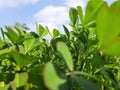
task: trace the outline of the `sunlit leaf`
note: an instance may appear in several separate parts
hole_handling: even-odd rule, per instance
[[[113,2],[110,7],[110,8],[115,10],[119,12],[120,10],[120,0],[116,0],[118,1]]]
[[[15,87],[17,88],[22,86],[26,86],[25,85],[27,82],[28,78],[28,74],[26,72],[24,73],[17,73],[15,74],[15,78],[13,82],[15,83]]]
[[[10,47],[5,49],[0,50],[0,55],[9,53],[13,51],[15,47],[13,46]]]
[[[26,56],[22,54],[20,54],[17,52],[12,52],[12,55],[15,60],[17,64],[17,65],[21,66],[25,66],[31,63],[30,59]]]
[[[34,38],[26,40],[25,40],[24,44],[25,48],[25,53],[27,53],[36,47],[38,47],[40,44],[39,40],[38,40]]]
[[[0,87],[0,90],[8,90],[10,86],[11,85],[7,85]]]
[[[41,38],[45,36],[49,33],[47,29],[41,25],[39,23],[39,26],[37,26],[37,30],[39,35]],[[38,27],[39,27],[39,28],[38,29]]]
[[[62,42],[58,42],[57,44],[57,48],[58,52],[60,52],[64,59],[67,65],[72,72],[73,68],[73,62],[71,54],[66,44]]]
[[[4,41],[5,39],[5,34],[2,28],[0,28],[3,39]]]
[[[20,36],[26,35],[25,34],[23,30],[20,26],[15,25],[14,27],[17,31],[19,33],[19,37]]]
[[[17,43],[17,42],[19,38],[19,37],[15,31],[10,27],[7,27],[6,25],[7,32],[4,33],[8,36],[7,37],[13,42],[11,43]]]
[[[104,4],[103,0],[89,0],[86,7],[85,15],[84,20],[84,24],[86,24],[94,20],[95,20],[96,17],[98,12],[99,12],[100,7]]]
[[[104,6],[104,8],[103,6],[99,12],[97,19],[97,34],[99,41],[99,43],[101,47],[102,52],[107,54],[110,55],[114,55],[119,56],[120,54],[120,50],[119,52],[120,46],[120,29],[119,31],[120,25],[120,13],[115,10],[112,9],[107,6]]]
[[[83,12],[81,6],[77,6],[78,13],[81,23],[83,23]]]
[[[59,31],[57,29],[53,29],[53,36],[56,37],[59,35]]]

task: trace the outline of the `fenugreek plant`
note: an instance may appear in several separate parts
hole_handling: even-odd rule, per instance
[[[120,15],[120,0],[115,0],[112,4],[108,6],[107,2],[100,0],[89,0],[86,6],[85,12],[83,15],[83,10],[80,5],[75,8],[71,7],[69,11],[70,24],[72,31],[68,30],[68,28],[63,24],[64,34],[61,34],[58,29],[53,29],[53,33],[50,32],[48,27],[46,25],[45,27],[37,23],[36,24],[36,32],[30,32],[26,31],[26,27],[22,27],[21,25],[15,24],[14,27],[5,26],[6,31],[1,28],[0,49],[0,90],[120,90],[120,62],[119,64],[120,56]],[[43,38],[48,35],[52,36],[50,40]]]

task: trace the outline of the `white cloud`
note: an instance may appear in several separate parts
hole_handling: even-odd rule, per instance
[[[69,22],[68,8],[67,8],[63,6],[58,7],[54,6],[47,6],[34,15],[34,17],[38,23],[39,22],[41,24],[46,26],[47,25],[52,31],[52,29],[57,27],[58,28],[62,26],[62,24],[65,24]]]
[[[15,7],[22,4],[30,4],[28,3],[33,4],[34,4],[38,2],[40,0],[0,0],[0,7]]]
[[[50,28],[51,32],[53,28],[58,28],[61,32],[62,30],[62,26],[63,24],[66,25],[69,29],[70,27],[68,27],[69,22],[69,8],[71,7],[75,7],[79,5],[83,7],[84,7],[87,0],[64,0],[64,1],[63,5],[59,6],[54,6],[50,5],[52,6],[47,6],[45,7],[34,15],[35,20],[41,24],[46,26],[46,25]]]

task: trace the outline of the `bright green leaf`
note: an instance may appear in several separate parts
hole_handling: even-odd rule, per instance
[[[17,65],[21,66],[25,66],[31,63],[30,59],[26,56],[22,54],[20,54],[17,52],[12,52],[12,55],[15,60],[17,64]]]
[[[0,28],[3,39],[4,41],[5,39],[5,34],[2,28]]]
[[[81,23],[83,23],[83,12],[81,6],[77,6],[78,13]]]
[[[58,52],[60,52],[64,59],[67,65],[72,72],[73,69],[73,62],[71,54],[69,50],[69,49],[65,43],[61,42],[57,42],[57,48]]]
[[[39,23],[37,26],[36,24],[37,31],[39,35],[41,38],[45,36],[49,33],[47,29],[41,25]]]
[[[118,1],[113,2],[110,7],[110,8],[115,10],[119,12],[120,10],[120,0],[116,0]]]
[[[28,78],[28,74],[26,72],[24,73],[17,73],[15,74],[15,78],[13,82],[15,83],[16,88],[23,86],[25,86],[25,85],[27,82]]]
[[[38,35],[39,33],[39,25],[40,24],[36,23],[36,31]]]
[[[6,85],[2,87],[0,87],[0,90],[8,90],[10,86],[11,85]]]
[[[59,35],[59,31],[57,29],[53,29],[53,36],[56,37]]]
[[[62,78],[59,76],[58,75],[53,65],[54,64],[48,63],[47,63],[43,72],[43,76],[45,84],[50,90],[61,90],[59,89],[60,85],[61,85],[65,83],[66,83],[66,79]]]
[[[15,31],[10,27],[7,27],[6,25],[7,32],[4,33],[8,36],[7,37],[13,42],[11,43],[17,43],[17,42],[19,38],[19,37]]]
[[[3,40],[0,39],[0,50],[4,45],[4,44]]]
[[[119,40],[120,36],[120,29],[119,31],[120,25],[120,13],[118,12],[115,11],[117,10],[114,10],[106,6],[104,6],[99,12],[97,19],[97,34],[99,41],[99,43],[101,47],[102,52],[107,54],[109,55],[113,55],[120,56],[120,50],[119,52],[120,46],[120,38]]]
[[[0,55],[4,54],[11,53],[15,47],[13,46],[10,47],[5,49],[0,50]]]
[[[17,31],[19,35],[20,36],[24,36],[25,34],[23,30],[20,26],[15,25],[14,27]]]
[[[38,40],[34,38],[26,40],[25,40],[24,44],[25,48],[25,53],[29,52],[30,51],[36,47],[38,47],[40,44],[39,40]]]
[[[99,12],[100,7],[104,4],[104,1],[102,0],[89,0],[86,7],[85,15],[84,20],[84,24],[86,24],[90,22],[95,20],[96,17],[98,12]]]

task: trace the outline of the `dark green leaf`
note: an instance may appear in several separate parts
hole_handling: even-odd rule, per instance
[[[112,83],[115,87],[120,89],[120,86],[117,81],[114,75],[111,70],[108,69],[104,67],[102,69],[103,73],[107,76],[106,77],[112,81]]]
[[[68,38],[70,38],[70,34],[69,31],[66,26],[63,25],[64,30]]]
[[[72,75],[71,78],[77,83],[78,83],[79,86],[84,90],[99,90],[99,89],[96,85],[89,81],[85,79],[80,77],[81,76]]]
[[[73,25],[75,25],[78,17],[78,11],[74,8],[70,8],[69,12],[69,16],[71,21]]]
[[[28,75],[29,75],[28,78],[29,76],[28,81],[29,83],[33,84],[33,86],[28,88],[37,88],[34,90],[46,90],[44,85],[42,77],[43,65],[39,65],[39,66],[32,68]]]
[[[67,80],[59,77],[53,65],[54,64],[48,63],[47,63],[43,72],[43,76],[45,84],[50,90],[61,90],[59,89],[60,85],[61,85],[67,82]]]

